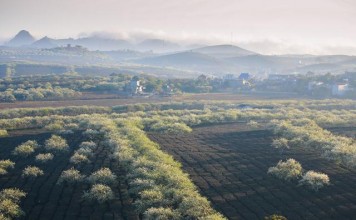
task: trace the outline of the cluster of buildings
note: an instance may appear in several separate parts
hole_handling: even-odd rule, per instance
[[[311,94],[312,93],[323,88],[324,88],[328,89],[332,96],[343,96],[349,92],[353,91],[353,89],[349,84],[347,81],[337,82],[336,82],[332,84],[328,84],[323,82],[317,81],[312,81],[308,83],[308,90]]]
[[[230,74],[225,75],[222,79],[224,87],[222,88],[230,88],[261,91],[272,92],[291,92],[306,95],[322,97],[342,97],[351,98],[356,97],[356,72],[346,72],[345,74],[339,75],[333,75],[329,74],[323,75],[314,75],[288,74],[290,75],[282,74],[271,74],[266,78],[261,78],[253,77],[248,73],[242,73],[237,77],[236,75]]]
[[[280,74],[272,74],[265,78],[259,78],[247,73],[242,73],[238,75],[228,74],[220,78],[214,77],[210,77],[206,75],[201,75],[196,79],[187,79],[184,81],[176,81],[172,80],[170,84],[163,84],[161,90],[156,92],[162,95],[170,95],[174,94],[174,91],[191,92],[217,92],[240,91],[251,92],[255,91],[262,92],[285,92],[314,97],[337,97],[356,98],[356,72],[352,73],[347,73],[340,75],[333,75],[329,74],[323,75],[308,75],[292,74],[288,75]],[[140,80],[134,77],[125,87],[125,92],[132,95],[144,95],[145,88]],[[185,85],[180,87],[177,85]]]
[[[249,82],[251,79],[252,78],[250,74],[248,73],[242,73],[237,77],[232,74],[228,74],[223,77],[223,83],[225,86],[234,88],[239,87],[251,87],[251,83]]]
[[[278,86],[281,88],[288,88],[297,92],[313,96],[334,97],[342,97],[349,96],[355,93],[356,98],[356,90],[355,86],[356,82],[356,72],[349,72],[339,75],[333,75],[329,74],[323,75],[314,75],[310,76],[302,75],[269,75],[267,82],[271,85]]]

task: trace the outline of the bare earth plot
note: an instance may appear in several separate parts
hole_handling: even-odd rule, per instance
[[[38,144],[43,144],[46,139],[50,137],[50,133],[20,135],[16,133],[16,136],[4,138],[0,138],[0,159],[10,159],[16,163],[15,169],[10,169],[8,174],[0,176],[0,189],[16,187],[26,192],[27,194],[26,198],[21,201],[21,208],[27,213],[22,219],[46,220],[57,219],[137,219],[131,208],[130,201],[127,191],[127,186],[122,179],[123,173],[122,169],[118,166],[118,162],[110,158],[108,150],[99,145],[95,151],[94,155],[91,159],[91,163],[77,167],[83,174],[88,175],[92,172],[104,167],[108,167],[119,176],[119,187],[113,188],[116,198],[108,203],[100,204],[84,201],[81,198],[83,191],[90,189],[89,183],[78,183],[74,185],[62,184],[57,184],[57,181],[62,171],[71,168],[72,164],[69,163],[69,159],[74,150],[78,148],[79,144],[83,141],[80,134],[69,135],[65,137],[70,147],[70,151],[55,155],[54,159],[42,165],[34,160],[35,154],[25,159],[13,156],[11,152],[16,146],[28,140],[37,140]],[[39,167],[44,171],[44,175],[33,179],[21,178],[22,170],[29,165],[34,165]],[[42,152],[39,149],[37,153]]]
[[[210,200],[215,208],[230,219],[261,219],[265,216],[273,214],[281,214],[290,219],[354,219],[356,215],[356,170],[347,169],[320,157],[319,153],[310,149],[294,148],[282,154],[271,146],[273,136],[271,132],[263,130],[257,131],[247,131],[243,125],[236,123],[195,128],[191,134],[177,135],[168,135],[152,133],[149,135],[152,140],[160,144],[161,148],[183,164],[183,169],[190,174],[193,181],[199,188],[202,194]],[[332,184],[316,193],[302,186],[298,186],[298,182],[285,182],[267,174],[268,168],[275,165],[280,159],[293,158],[300,162],[305,170],[315,170],[328,174]]]

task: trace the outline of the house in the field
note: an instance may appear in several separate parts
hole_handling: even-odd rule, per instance
[[[143,92],[143,86],[141,84],[140,80],[136,80],[135,79],[131,80],[128,87],[127,88],[128,92],[129,92],[134,95],[135,94],[142,94]]]
[[[224,85],[228,88],[247,88],[251,86],[251,85],[247,79],[250,79],[250,75],[247,73],[243,73],[238,77],[237,77],[232,74],[228,74],[223,77],[223,79]]]
[[[312,81],[308,82],[308,91],[313,91],[314,89],[324,85],[324,83],[319,81]]]
[[[335,83],[332,87],[332,95],[337,96],[341,96],[345,95],[345,93],[349,90],[349,86],[348,83]]]

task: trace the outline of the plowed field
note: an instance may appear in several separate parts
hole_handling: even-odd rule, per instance
[[[94,156],[90,158],[91,162],[76,168],[86,175],[103,167],[109,167],[119,178],[120,183],[118,187],[112,187],[115,194],[115,199],[107,203],[99,204],[85,201],[81,198],[83,191],[90,189],[89,183],[78,183],[74,185],[62,184],[57,184],[58,179],[62,171],[71,168],[73,165],[69,163],[69,159],[73,152],[83,140],[80,133],[64,136],[70,146],[70,150],[67,152],[56,154],[53,160],[43,164],[36,162],[34,158],[36,154],[24,159],[11,154],[12,150],[20,144],[28,140],[34,140],[43,145],[44,141],[52,135],[48,133],[24,135],[16,134],[16,136],[4,138],[0,138],[0,159],[10,159],[16,163],[15,169],[10,169],[8,174],[0,176],[0,189],[16,187],[26,192],[27,196],[22,201],[20,205],[26,214],[22,219],[46,220],[57,219],[137,219],[131,208],[130,201],[127,190],[127,186],[123,180],[124,173],[116,161],[111,158],[107,149],[99,145],[95,151]],[[33,179],[28,179],[21,177],[22,171],[27,165],[34,165],[39,167],[44,171],[44,175]],[[39,149],[37,153],[42,152]]]
[[[263,130],[248,130],[244,125],[236,123],[195,128],[192,133],[181,135],[171,135],[152,133],[148,134],[152,140],[160,144],[161,148],[183,164],[183,168],[191,177],[193,181],[199,188],[202,194],[210,200],[215,208],[230,219],[263,219],[266,215],[277,214],[285,215],[288,219],[355,219],[356,213],[356,170],[348,169],[321,157],[319,152],[309,149],[301,148],[294,148],[282,153],[270,146],[274,135],[269,131]],[[293,158],[300,162],[305,170],[314,170],[328,174],[332,185],[315,192],[303,186],[298,186],[298,182],[288,182],[277,179],[267,174],[268,167],[275,166],[278,161],[287,158]]]

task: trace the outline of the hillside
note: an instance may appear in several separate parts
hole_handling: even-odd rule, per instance
[[[13,47],[18,47],[27,45],[32,44],[35,40],[35,39],[29,32],[25,30],[22,30],[17,34],[9,41],[5,44],[6,46]]]
[[[181,49],[181,46],[178,44],[171,42],[159,39],[147,39],[143,41],[135,46],[136,49],[140,51],[152,51],[158,53],[164,53],[169,52],[176,51]]]
[[[188,51],[189,52],[184,52],[166,55],[159,56],[148,58],[141,59],[133,61],[140,64],[156,66],[167,67],[173,67],[177,68],[194,70],[199,71],[207,71],[214,72],[227,70],[229,68],[224,61],[218,59],[204,54]]]
[[[191,50],[194,52],[195,52],[208,55],[213,57],[220,58],[226,58],[235,57],[252,55],[256,55],[258,53],[241,48],[237,46],[231,45],[215,45],[213,46],[209,46]]]
[[[53,48],[58,46],[58,43],[57,45],[56,40],[50,38],[46,36],[46,37],[41,38],[40,40],[36,41],[30,45],[33,47],[38,48]]]

